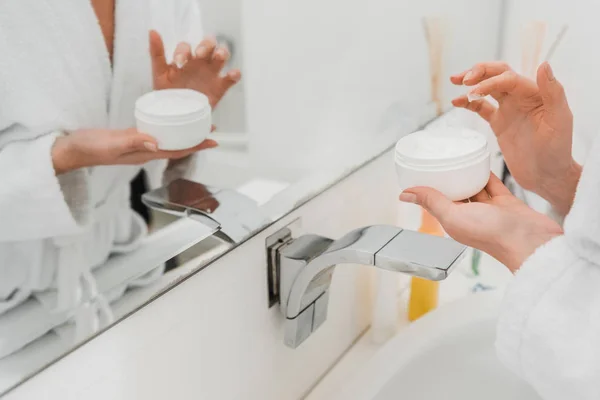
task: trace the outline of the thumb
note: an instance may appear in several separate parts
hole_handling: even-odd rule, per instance
[[[415,187],[403,191],[400,196],[400,201],[417,204],[424,208],[426,210],[439,221],[442,222],[447,218],[452,208],[455,204],[441,193],[435,189],[424,187]]]
[[[568,107],[568,103],[563,85],[557,80],[551,67],[548,62],[544,62],[538,69],[537,76],[537,82],[540,92],[545,104],[551,109],[555,109]]]

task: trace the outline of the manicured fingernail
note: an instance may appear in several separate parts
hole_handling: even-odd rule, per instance
[[[175,62],[176,66],[180,69],[185,65],[186,61],[185,57],[183,54],[179,54],[175,56]]]
[[[214,58],[220,60],[224,60],[226,57],[225,50],[223,49],[218,49],[214,54]]]
[[[474,101],[479,100],[485,97],[484,95],[477,93],[474,92],[478,89],[475,89],[473,90],[467,94],[467,98],[469,102],[473,102]]]
[[[145,141],[144,146],[148,151],[155,152],[159,151],[158,150],[157,145],[154,143],[150,142],[146,142]]]
[[[473,78],[474,75],[472,71],[468,71],[464,77],[463,79],[463,83],[472,78]]]
[[[399,200],[406,203],[411,203],[416,204],[417,202],[417,196],[415,195],[416,194],[403,192],[403,193],[400,194]]]
[[[545,66],[548,77],[548,78],[550,81],[554,81],[555,79],[554,73],[552,68],[549,63],[545,63],[547,64]]]
[[[205,57],[207,49],[203,46],[199,46],[196,50],[196,57],[200,58]]]

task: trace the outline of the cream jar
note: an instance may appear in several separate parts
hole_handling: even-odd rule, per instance
[[[201,143],[208,137],[212,127],[211,114],[212,110],[207,96],[197,91],[186,89],[169,89],[150,92],[142,96],[136,101],[135,110],[135,115],[138,131],[152,136],[157,140],[159,150],[179,150],[191,148]]]
[[[402,190],[418,186],[430,187],[439,191],[453,201],[468,199],[482,190],[487,184],[490,174],[490,155],[486,137],[478,132],[466,129],[444,127],[430,129],[413,133],[404,137],[398,141],[395,150],[395,162],[399,185]]]

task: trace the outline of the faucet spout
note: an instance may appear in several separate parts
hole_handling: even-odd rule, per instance
[[[294,240],[278,250],[280,308],[286,319],[286,344],[295,348],[301,343],[325,321],[327,313],[328,293],[335,266],[342,264],[355,264],[368,265],[433,280],[444,280],[460,259],[466,247],[450,239],[428,235],[395,227],[381,225],[362,228],[351,232],[338,240],[334,240],[314,235],[306,235]]]
[[[215,230],[215,236],[230,244],[237,244],[246,238],[250,234],[270,221],[262,212],[255,201],[234,190],[211,187],[195,182],[182,179],[177,179],[168,185],[144,194],[142,198],[144,204],[155,210],[179,217],[186,217],[203,224]]]

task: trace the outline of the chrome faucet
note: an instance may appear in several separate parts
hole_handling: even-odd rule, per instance
[[[144,194],[142,198],[144,204],[155,210],[180,217],[186,217],[201,223],[216,231],[215,235],[222,240],[231,244],[236,244],[247,238],[253,232],[269,223],[270,219],[266,217],[254,200],[234,190],[214,188],[195,182],[183,179],[176,179],[168,185]]]
[[[315,235],[305,235],[293,240],[290,230],[286,228],[272,236],[267,242],[269,265],[270,294],[274,304],[278,301],[285,319],[285,345],[295,349],[323,324],[327,316],[329,290],[335,266],[341,264],[356,264],[369,265],[436,281],[446,279],[467,248],[451,239],[424,234],[395,227],[382,225],[363,228],[350,232],[339,240],[335,240]]]

